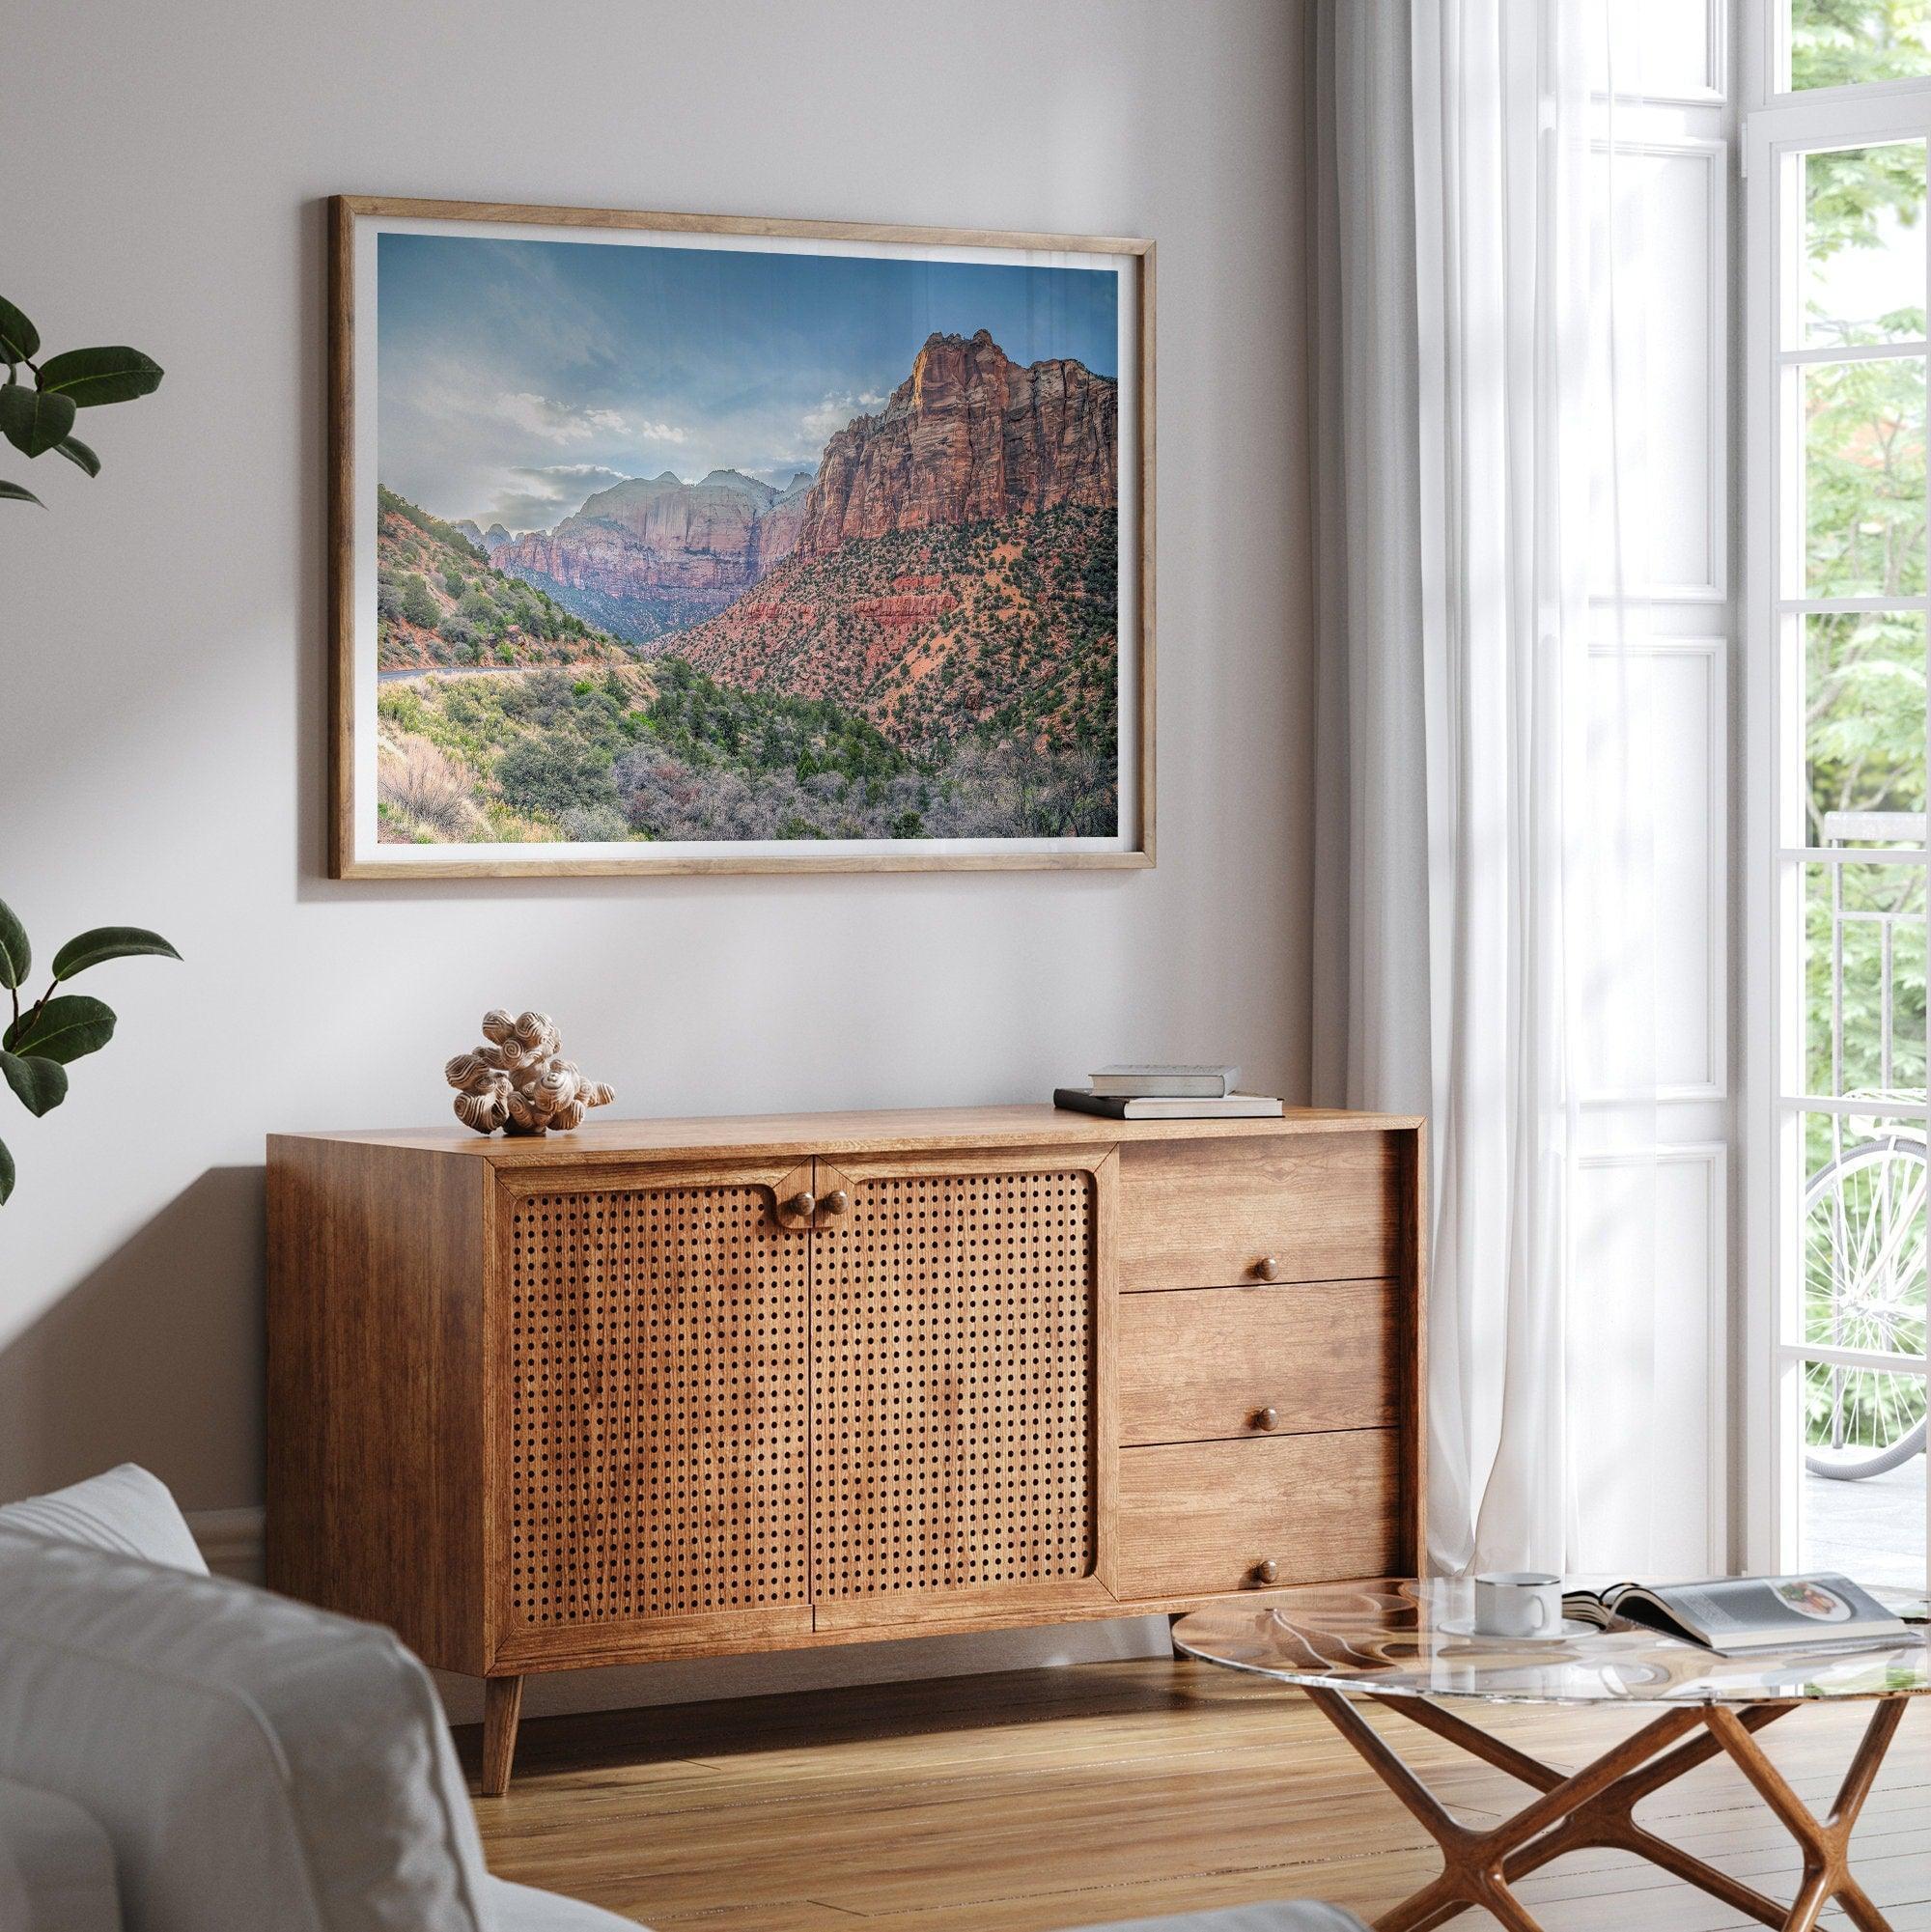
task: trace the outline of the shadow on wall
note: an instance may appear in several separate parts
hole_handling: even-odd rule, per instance
[[[265,1171],[260,1165],[210,1168],[0,1354],[0,1498],[62,1486],[123,1461],[137,1461],[164,1479],[187,1510],[250,1502],[262,1496],[265,1223]]]

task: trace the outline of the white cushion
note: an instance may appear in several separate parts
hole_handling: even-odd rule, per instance
[[[0,1925],[12,1932],[119,1932],[122,1924],[112,1847],[103,1830],[81,1806],[67,1798],[0,1778]]]
[[[601,1908],[546,1891],[489,1877],[485,1881],[485,1892],[494,1932],[645,1932],[635,1921],[613,1915]]]
[[[425,1669],[392,1635],[241,1585],[0,1527],[0,1775],[74,1799],[103,1827],[113,1845],[127,1925],[146,1932],[491,1932],[475,1823],[439,1707]]]
[[[0,1525],[65,1541],[117,1552],[205,1576],[209,1568],[168,1487],[145,1470],[130,1462],[72,1486],[0,1507]]]

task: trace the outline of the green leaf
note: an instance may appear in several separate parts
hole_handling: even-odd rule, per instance
[[[38,507],[44,507],[40,498],[25,488],[0,478],[0,500],[23,501],[34,504]]]
[[[100,469],[100,463],[97,454],[86,444],[70,434],[54,446],[57,451],[80,467],[91,477],[98,476]]]
[[[23,983],[31,967],[31,950],[25,929],[4,901],[0,901],[0,988],[14,989]]]
[[[0,1050],[0,1073],[24,1106],[37,1117],[42,1116],[61,1104],[68,1092],[68,1077],[63,1066],[46,1057],[19,1055]]]
[[[156,955],[179,960],[181,956],[168,940],[149,930],[130,927],[105,927],[87,931],[67,942],[54,956],[51,974],[56,981],[67,980],[90,966],[121,956]]]
[[[66,1065],[105,1046],[114,1034],[115,1015],[103,1002],[85,995],[66,995],[53,998],[11,1026],[0,1039],[0,1049],[16,1053],[32,1053]]]
[[[10,362],[29,360],[40,350],[41,339],[33,323],[11,302],[0,297],[0,358]]]
[[[16,1175],[13,1158],[5,1143],[0,1140],[0,1206],[4,1206],[14,1190]]]
[[[56,446],[72,427],[76,406],[70,397],[29,388],[14,381],[0,385],[0,433],[31,459]]]
[[[40,390],[69,397],[79,408],[132,400],[151,393],[160,384],[163,373],[159,365],[142,352],[122,345],[69,350],[42,362],[39,371]]]

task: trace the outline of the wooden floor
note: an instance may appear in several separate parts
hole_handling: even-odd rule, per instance
[[[1370,1918],[1435,1873],[1434,1850],[1405,1811],[1303,1699],[1286,1689],[1195,1663],[1135,1662],[525,1722],[511,1795],[477,1802],[488,1858],[500,1876],[574,1894],[652,1926],[708,1932],[809,1932],[858,1925],[884,1932],[1039,1932],[1151,1914],[1291,1896],[1326,1896]],[[1710,1932],[1749,1922],[1627,1855],[1579,1854],[1522,1883],[1521,1895],[1552,1932]],[[1898,1932],[1931,1932],[1931,1698],[1910,1712],[1859,1828],[1860,1876]],[[1638,1814],[1687,1847],[1782,1897],[1794,1890],[1798,1864],[1787,1835],[1721,1759],[1665,1789]],[[1862,1725],[1857,1708],[1799,1711],[1764,1735],[1771,1753],[1815,1807],[1826,1807]],[[1635,1720],[1594,1711],[1458,1706],[1487,1728],[1560,1766],[1575,1767],[1635,1727]],[[1370,1707],[1375,1722],[1448,1801],[1471,1820],[1507,1814],[1531,1794],[1444,1744]],[[473,1774],[477,1739],[462,1737]],[[1493,1925],[1471,1912],[1457,1926]]]

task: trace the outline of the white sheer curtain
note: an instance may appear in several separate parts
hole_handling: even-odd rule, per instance
[[[1614,136],[1593,92],[1610,0],[1328,0],[1315,9],[1315,299],[1323,764],[1317,873],[1317,1099],[1426,1113],[1431,1118],[1430,1546],[1438,1569],[1577,1568],[1581,1545],[1570,1319],[1583,1279],[1576,1250],[1581,1109],[1607,1067],[1634,1107],[1655,1087],[1647,1037],[1644,847],[1605,817],[1605,787],[1637,823],[1641,709],[1616,682],[1624,649],[1613,543],[1632,382],[1611,350],[1633,280],[1607,274]],[[1648,1390],[1631,1386],[1632,1421]],[[1605,1015],[1621,1029],[1605,1050]]]

